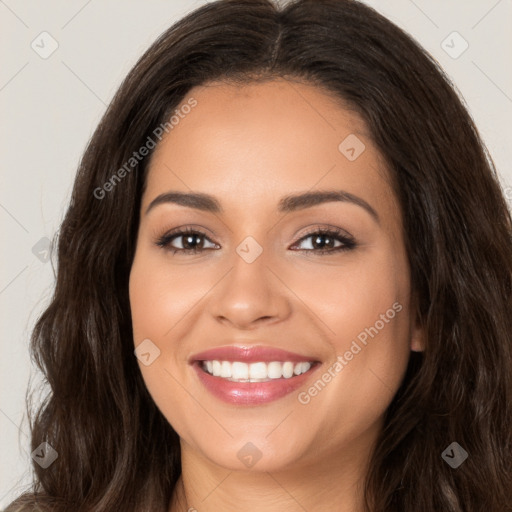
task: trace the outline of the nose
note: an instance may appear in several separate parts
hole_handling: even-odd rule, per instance
[[[263,323],[272,324],[285,320],[291,314],[290,291],[280,278],[278,269],[268,267],[269,261],[262,255],[250,263],[237,254],[233,258],[233,265],[217,285],[215,292],[211,297],[210,306],[212,314],[218,322],[232,325],[238,329],[249,330],[256,328]]]

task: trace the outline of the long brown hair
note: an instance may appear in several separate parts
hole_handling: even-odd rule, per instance
[[[172,114],[191,88],[217,79],[239,83],[283,77],[316,85],[361,115],[391,172],[404,221],[405,238],[419,320],[427,331],[425,352],[412,354],[405,378],[387,412],[365,485],[368,512],[511,512],[512,508],[512,222],[492,161],[470,117],[450,81],[436,63],[410,36],[368,6],[353,0],[296,0],[279,7],[270,0],[219,0],[195,10],[163,33],[141,58],[123,82],[92,137],[80,163],[69,206],[58,236],[56,289],[50,304],[37,322],[31,340],[31,353],[49,383],[49,395],[30,417],[32,451],[46,440],[59,454],[47,470],[34,463],[34,487],[6,510],[105,512],[112,510],[166,512],[181,469],[178,436],[157,408],[146,389],[134,355],[127,281],[134,253],[140,204],[149,157],[139,160],[105,195],[97,192]],[[441,455],[454,441],[467,451],[469,457],[455,469]]]

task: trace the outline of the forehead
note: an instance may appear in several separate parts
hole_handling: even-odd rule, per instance
[[[191,109],[186,109],[156,148],[151,160],[142,207],[146,206],[154,196],[167,190],[200,191],[219,197],[224,205],[234,210],[246,208],[252,204],[261,208],[264,203],[276,205],[279,198],[290,193],[318,189],[343,189],[350,193],[389,204],[380,206],[389,209],[394,201],[387,172],[381,156],[373,144],[363,120],[354,112],[349,110],[324,91],[312,85],[279,79],[271,81],[238,85],[223,83],[212,83],[191,89],[180,105],[195,99],[196,105]],[[345,152],[352,147],[356,150],[351,153]]]

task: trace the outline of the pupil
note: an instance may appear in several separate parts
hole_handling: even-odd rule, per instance
[[[328,235],[318,235],[315,239],[315,246],[318,246],[319,244],[320,248],[322,248],[327,245],[331,245],[329,244],[324,242],[323,244],[321,240],[319,243],[319,240],[328,239],[329,239]]]
[[[192,249],[196,248],[195,245],[196,244],[191,243],[191,239],[192,240],[199,237],[195,234],[190,234],[192,235],[187,235],[185,238],[185,244],[186,248],[190,248]],[[190,245],[194,246],[192,247],[186,247]]]

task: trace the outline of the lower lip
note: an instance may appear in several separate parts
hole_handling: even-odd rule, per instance
[[[285,379],[286,378],[275,379],[265,382],[234,382],[218,377],[213,376],[206,372],[201,367],[202,362],[195,362],[193,366],[200,380],[203,384],[213,395],[227,403],[242,405],[257,405],[271,402],[287,395],[298,389],[307,381],[320,365],[315,364],[305,373]]]

